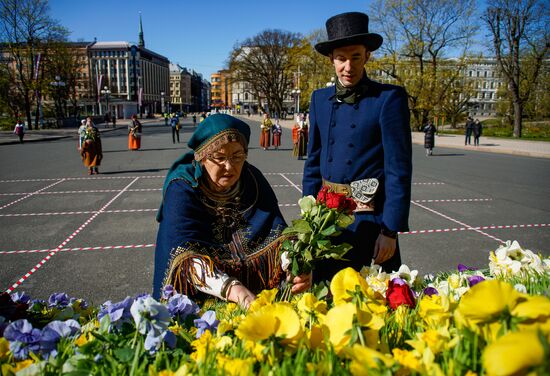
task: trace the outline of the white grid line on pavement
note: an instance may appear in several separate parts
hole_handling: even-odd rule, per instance
[[[108,202],[96,213],[94,214],[67,238],[58,246],[28,272],[9,287],[5,292],[10,293],[19,286],[54,256],[55,256],[60,249],[61,249],[75,237],[90,223],[101,213],[119,197],[123,194],[125,190],[135,183],[140,177],[137,177],[133,180]]]
[[[123,249],[127,249],[148,248],[155,247],[154,243],[149,244],[128,245],[108,246],[90,246],[86,247],[64,248],[61,249],[57,252],[87,251],[98,250]],[[18,254],[39,253],[52,252],[56,249],[36,249],[34,250],[28,250],[6,251],[0,251],[0,254]]]
[[[492,201],[492,199],[490,198],[472,198],[468,199],[437,199],[417,200],[411,200],[412,203],[429,203],[448,202],[477,202],[488,201]]]
[[[406,232],[401,232],[398,234],[405,235],[415,235],[420,234],[439,233],[454,232],[472,230],[502,229],[527,228],[536,228],[549,227],[550,224],[516,224],[512,225],[491,225],[487,226],[467,227],[453,228],[439,229],[417,230],[410,231]]]
[[[291,186],[298,190],[300,194],[302,193],[302,189],[297,186],[299,185],[297,185],[291,181],[291,180],[286,177],[284,173],[279,173],[279,175],[285,179],[285,180],[289,182]]]
[[[67,181],[80,180],[93,180],[112,179],[110,180],[119,179],[129,179],[142,178],[146,179],[153,178],[165,178],[165,175],[154,175],[132,176],[111,176],[97,175],[92,177],[74,177],[52,178],[28,179],[20,179],[4,180],[0,180],[0,183],[9,183],[30,182],[51,181],[63,179]]]

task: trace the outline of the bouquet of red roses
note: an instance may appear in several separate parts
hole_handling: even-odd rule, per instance
[[[291,273],[295,276],[312,272],[315,260],[326,259],[341,259],[352,248],[348,243],[333,244],[331,238],[339,235],[342,229],[347,227],[354,222],[353,212],[356,207],[355,201],[341,194],[330,191],[328,187],[323,187],[316,198],[310,195],[302,198],[298,201],[301,211],[301,218],[292,221],[292,225],[282,232],[290,237],[283,242],[284,256],[288,260]]]

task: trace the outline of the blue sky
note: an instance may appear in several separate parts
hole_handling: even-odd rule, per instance
[[[70,40],[75,41],[80,40],[91,41],[96,37],[98,41],[119,41],[138,42],[139,11],[142,13],[145,43],[146,47],[167,57],[170,61],[195,70],[210,81],[210,74],[222,68],[233,46],[237,42],[253,36],[265,29],[279,29],[306,34],[316,29],[323,28],[327,18],[339,13],[350,11],[360,11],[368,13],[369,1],[361,0],[207,0],[200,1],[194,0],[95,0],[91,1],[77,0],[49,0],[52,17],[56,19],[71,32]]]

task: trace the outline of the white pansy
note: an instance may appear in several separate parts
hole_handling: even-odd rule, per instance
[[[403,264],[402,264],[397,272],[394,272],[390,274],[390,279],[398,278],[402,279],[408,283],[411,287],[417,283],[418,282],[417,280],[418,272],[417,270],[413,270],[411,271],[409,267],[407,265]]]
[[[527,292],[526,286],[520,283],[518,283],[514,285],[514,289],[519,292],[522,293],[526,294]]]

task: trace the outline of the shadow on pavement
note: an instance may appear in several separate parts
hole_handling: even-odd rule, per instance
[[[444,157],[453,156],[463,156],[466,154],[458,153],[433,153],[432,156]]]
[[[169,169],[167,168],[163,168],[159,169],[151,169],[131,170],[126,170],[114,171],[100,172],[100,175],[111,175],[129,173],[136,173],[155,172],[165,171]]]

